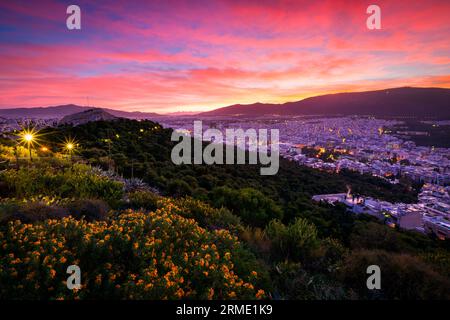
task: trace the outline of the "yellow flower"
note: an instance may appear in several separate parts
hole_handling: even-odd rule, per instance
[[[261,289],[259,290],[258,291],[255,296],[256,296],[257,299],[259,299],[263,297],[264,297],[265,293],[264,290]]]
[[[64,263],[68,260],[64,257],[61,257],[59,261],[61,262],[59,263]]]
[[[153,284],[152,283],[148,283],[147,285],[146,283],[145,290],[148,290],[152,288],[153,286]]]
[[[214,289],[212,288],[210,288],[208,296],[208,300],[212,300],[214,295]]]
[[[176,295],[178,298],[182,298],[184,296],[184,292],[182,288],[179,288],[176,293]]]
[[[56,271],[53,269],[51,269],[50,272],[50,276],[52,279],[55,278],[56,274]]]

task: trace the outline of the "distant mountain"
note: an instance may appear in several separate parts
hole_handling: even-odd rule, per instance
[[[46,119],[55,118],[60,119],[66,116],[88,110],[94,107],[80,106],[72,104],[67,105],[55,106],[48,107],[26,108],[0,109],[0,117],[9,118],[37,118]],[[123,111],[105,108],[100,108],[110,114],[118,117],[122,117],[132,119],[149,119],[162,116],[156,113],[138,112],[139,111],[131,112]]]
[[[79,125],[90,122],[103,120],[106,121],[111,121],[119,119],[119,118],[107,112],[102,109],[96,108],[85,110],[84,111],[66,116],[62,118],[59,122],[59,124],[68,124],[76,126]]]
[[[398,88],[361,92],[330,94],[308,98],[295,102],[290,102],[282,104],[270,104],[258,103],[247,105],[234,105],[199,114],[201,116],[256,116],[279,115],[325,115],[329,116],[338,115],[361,115],[382,116],[429,118],[446,119],[450,119],[450,89],[440,88],[420,88],[405,87]]]
[[[176,112],[165,113],[163,116],[172,116],[176,117],[191,116],[196,115],[200,112],[185,111],[187,112],[180,111],[178,111]]]

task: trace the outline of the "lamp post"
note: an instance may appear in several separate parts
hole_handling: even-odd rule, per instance
[[[34,135],[31,133],[25,133],[23,138],[27,144],[29,154],[29,158],[31,162],[32,160],[32,158],[31,145],[34,139]]]
[[[69,141],[66,145],[66,148],[69,154],[70,160],[71,164],[72,162],[72,152],[74,148],[74,144],[70,142]]]

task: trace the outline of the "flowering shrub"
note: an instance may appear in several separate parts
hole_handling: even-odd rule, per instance
[[[236,273],[234,253],[237,249],[242,250],[240,242],[226,230],[209,231],[200,227],[194,220],[185,218],[175,213],[181,208],[168,201],[162,208],[147,214],[130,210],[111,217],[104,221],[89,222],[68,217],[61,220],[47,220],[34,224],[24,224],[19,221],[10,222],[0,230],[0,299],[12,298],[29,299],[177,299],[185,298],[206,299],[253,299],[266,297],[264,291],[255,287],[259,274],[255,271]],[[66,286],[67,277],[66,268],[74,263],[81,268],[81,290],[69,290]]]
[[[158,201],[158,206],[165,206],[169,203],[174,203],[178,214],[186,218],[191,218],[198,222],[200,226],[210,229],[227,229],[236,235],[242,228],[240,219],[228,210],[224,208],[217,209],[206,203],[189,197],[173,199],[160,197]]]
[[[76,164],[72,167],[59,167],[44,166],[42,162],[38,165],[32,168],[22,168],[18,170],[8,170],[0,174],[0,180],[4,181],[12,191],[12,196],[19,198],[41,197],[44,195],[50,195],[57,198],[98,198],[107,201],[110,205],[114,205],[118,203],[122,197],[123,193],[123,184],[95,174],[90,166],[80,164]]]

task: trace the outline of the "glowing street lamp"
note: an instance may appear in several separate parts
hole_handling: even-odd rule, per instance
[[[64,145],[64,149],[66,150],[70,157],[70,161],[72,162],[72,155],[75,150],[77,144],[75,140],[69,138],[65,140]]]
[[[69,143],[66,144],[66,149],[70,152],[74,149],[74,145],[73,144],[69,142]]]
[[[32,142],[34,137],[33,134],[29,133],[26,133],[24,136],[24,140],[30,143]]]
[[[24,130],[21,135],[21,138],[22,140],[27,146],[29,154],[29,158],[31,162],[32,160],[31,146],[36,139],[35,138],[36,133],[35,133],[33,129],[31,130]]]

